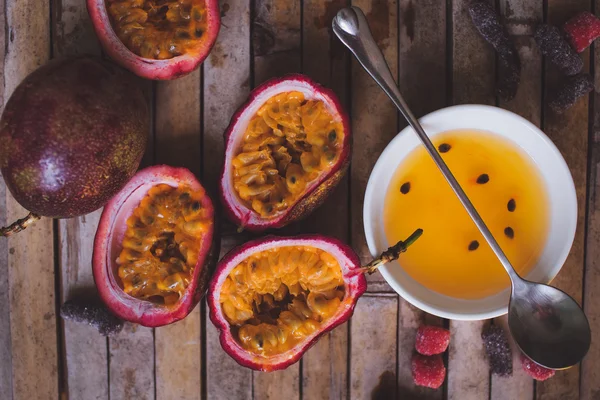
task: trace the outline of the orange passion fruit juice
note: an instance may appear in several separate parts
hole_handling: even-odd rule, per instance
[[[419,146],[398,166],[386,195],[384,211],[385,231],[389,243],[394,243],[407,237],[417,228],[422,228],[424,233],[399,260],[401,266],[411,277],[426,287],[439,293],[456,298],[477,299],[496,294],[509,286],[509,277],[423,146]],[[433,142],[515,268],[523,277],[534,267],[545,245],[549,226],[547,194],[543,180],[533,162],[524,151],[508,140],[491,133],[476,131],[448,131],[435,136]]]

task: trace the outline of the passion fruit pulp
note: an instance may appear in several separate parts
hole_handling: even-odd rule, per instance
[[[349,319],[353,312],[356,301],[366,290],[366,281],[357,256],[348,246],[335,239],[317,235],[303,235],[289,238],[271,236],[249,242],[233,250],[221,260],[209,287],[208,300],[211,321],[220,331],[220,342],[225,351],[242,365],[256,370],[269,371],[283,369],[299,360],[307,349],[324,334]]]
[[[43,216],[55,218],[68,218],[89,213],[103,206],[135,174],[145,150],[150,119],[143,93],[128,72],[107,61],[92,56],[54,60],[29,75],[16,89],[5,107],[0,124],[0,168],[7,186],[13,196],[23,207],[32,212],[29,219],[17,221],[13,226],[0,230],[0,235],[8,235],[20,230],[34,219]]]
[[[281,227],[306,216],[323,202],[329,192],[342,178],[349,164],[351,137],[348,119],[334,93],[324,88],[302,75],[290,75],[266,82],[253,91],[249,99],[234,116],[225,134],[226,145],[225,160],[220,182],[220,194],[229,218],[241,228],[256,231]]]
[[[188,315],[196,305],[205,291],[212,264],[218,251],[214,243],[214,209],[211,201],[204,189],[191,172],[185,169],[165,166],[154,166],[141,171],[107,204],[102,215],[94,243],[93,272],[100,296],[113,313],[125,320],[153,327],[165,325],[181,319]]]
[[[87,0],[88,10],[98,37],[105,51],[116,61],[139,76],[149,79],[173,79],[191,72],[202,63],[215,43],[220,27],[220,16],[217,0]]]

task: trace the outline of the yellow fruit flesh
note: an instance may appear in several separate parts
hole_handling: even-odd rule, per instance
[[[190,187],[182,186],[176,188],[164,183],[151,188],[127,221],[127,227],[122,244],[123,249],[117,259],[118,271],[125,293],[137,298],[151,301],[159,304],[172,305],[178,301],[188,286],[198,258],[202,237],[212,224],[208,211],[202,207],[201,199],[205,195],[203,191],[192,191]]]
[[[240,198],[252,209],[263,217],[273,217],[285,210],[304,194],[308,185],[317,179],[337,162],[341,153],[344,134],[342,123],[328,111],[324,103],[318,100],[306,100],[301,92],[285,92],[272,97],[261,107],[248,125],[241,148],[232,161],[233,169],[233,185]]]
[[[141,57],[162,60],[188,53],[194,53],[207,27],[207,13],[205,0],[108,0],[107,8],[113,28],[122,42],[133,52]]]
[[[233,335],[245,349],[259,355],[270,356],[282,353],[292,348],[306,337],[314,332],[338,310],[345,293],[341,268],[336,258],[324,251],[313,247],[303,246],[290,246],[266,250],[252,255],[235,267],[226,279],[221,290],[219,300],[226,318],[231,325]]]

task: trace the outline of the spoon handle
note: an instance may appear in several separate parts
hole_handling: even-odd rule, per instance
[[[411,111],[402,97],[383,55],[374,40],[364,14],[359,7],[349,7],[339,11],[333,20],[333,31],[355,56],[363,67],[387,94],[409,123],[417,134],[428,152],[444,176],[483,236],[509,275],[514,285],[522,280],[514,269],[499,245],[460,185]]]

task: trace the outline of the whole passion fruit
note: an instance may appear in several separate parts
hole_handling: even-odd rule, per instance
[[[220,182],[220,194],[228,217],[241,228],[253,231],[260,231],[270,228],[279,228],[306,216],[323,202],[330,191],[341,180],[349,164],[352,140],[348,118],[334,93],[302,75],[289,75],[267,81],[252,92],[249,99],[234,115],[225,134],[225,160]]]
[[[135,174],[145,150],[149,125],[149,115],[143,93],[128,72],[107,61],[92,57],[79,57],[52,61],[29,75],[15,90],[5,107],[0,124],[0,168],[7,186],[14,198],[33,214],[0,231],[0,236],[6,236],[20,230],[39,217],[68,218],[89,213],[103,206]]]
[[[87,0],[88,10],[97,35],[103,48],[111,58],[126,68],[143,78],[161,80],[173,79],[189,73],[196,69],[205,59],[215,43],[220,27],[220,14],[217,0]]]
[[[211,268],[219,249],[214,243],[215,214],[212,202],[201,184],[188,169],[163,166],[153,166],[140,171],[104,208],[94,242],[93,263],[93,275],[101,298],[112,312],[122,319],[150,327],[163,326],[179,320],[188,315],[199,302],[206,289]]]
[[[389,249],[367,266],[361,267],[358,256],[350,247],[335,239],[319,235],[304,235],[293,237],[267,237],[249,242],[233,250],[220,261],[209,287],[208,300],[211,320],[220,332],[220,342],[224,350],[241,365],[255,370],[270,371],[284,369],[299,360],[303,355],[321,336],[349,319],[352,315],[358,298],[365,292],[367,284],[363,273],[372,273],[381,265],[394,259],[421,235],[422,231],[418,229],[411,237]]]

